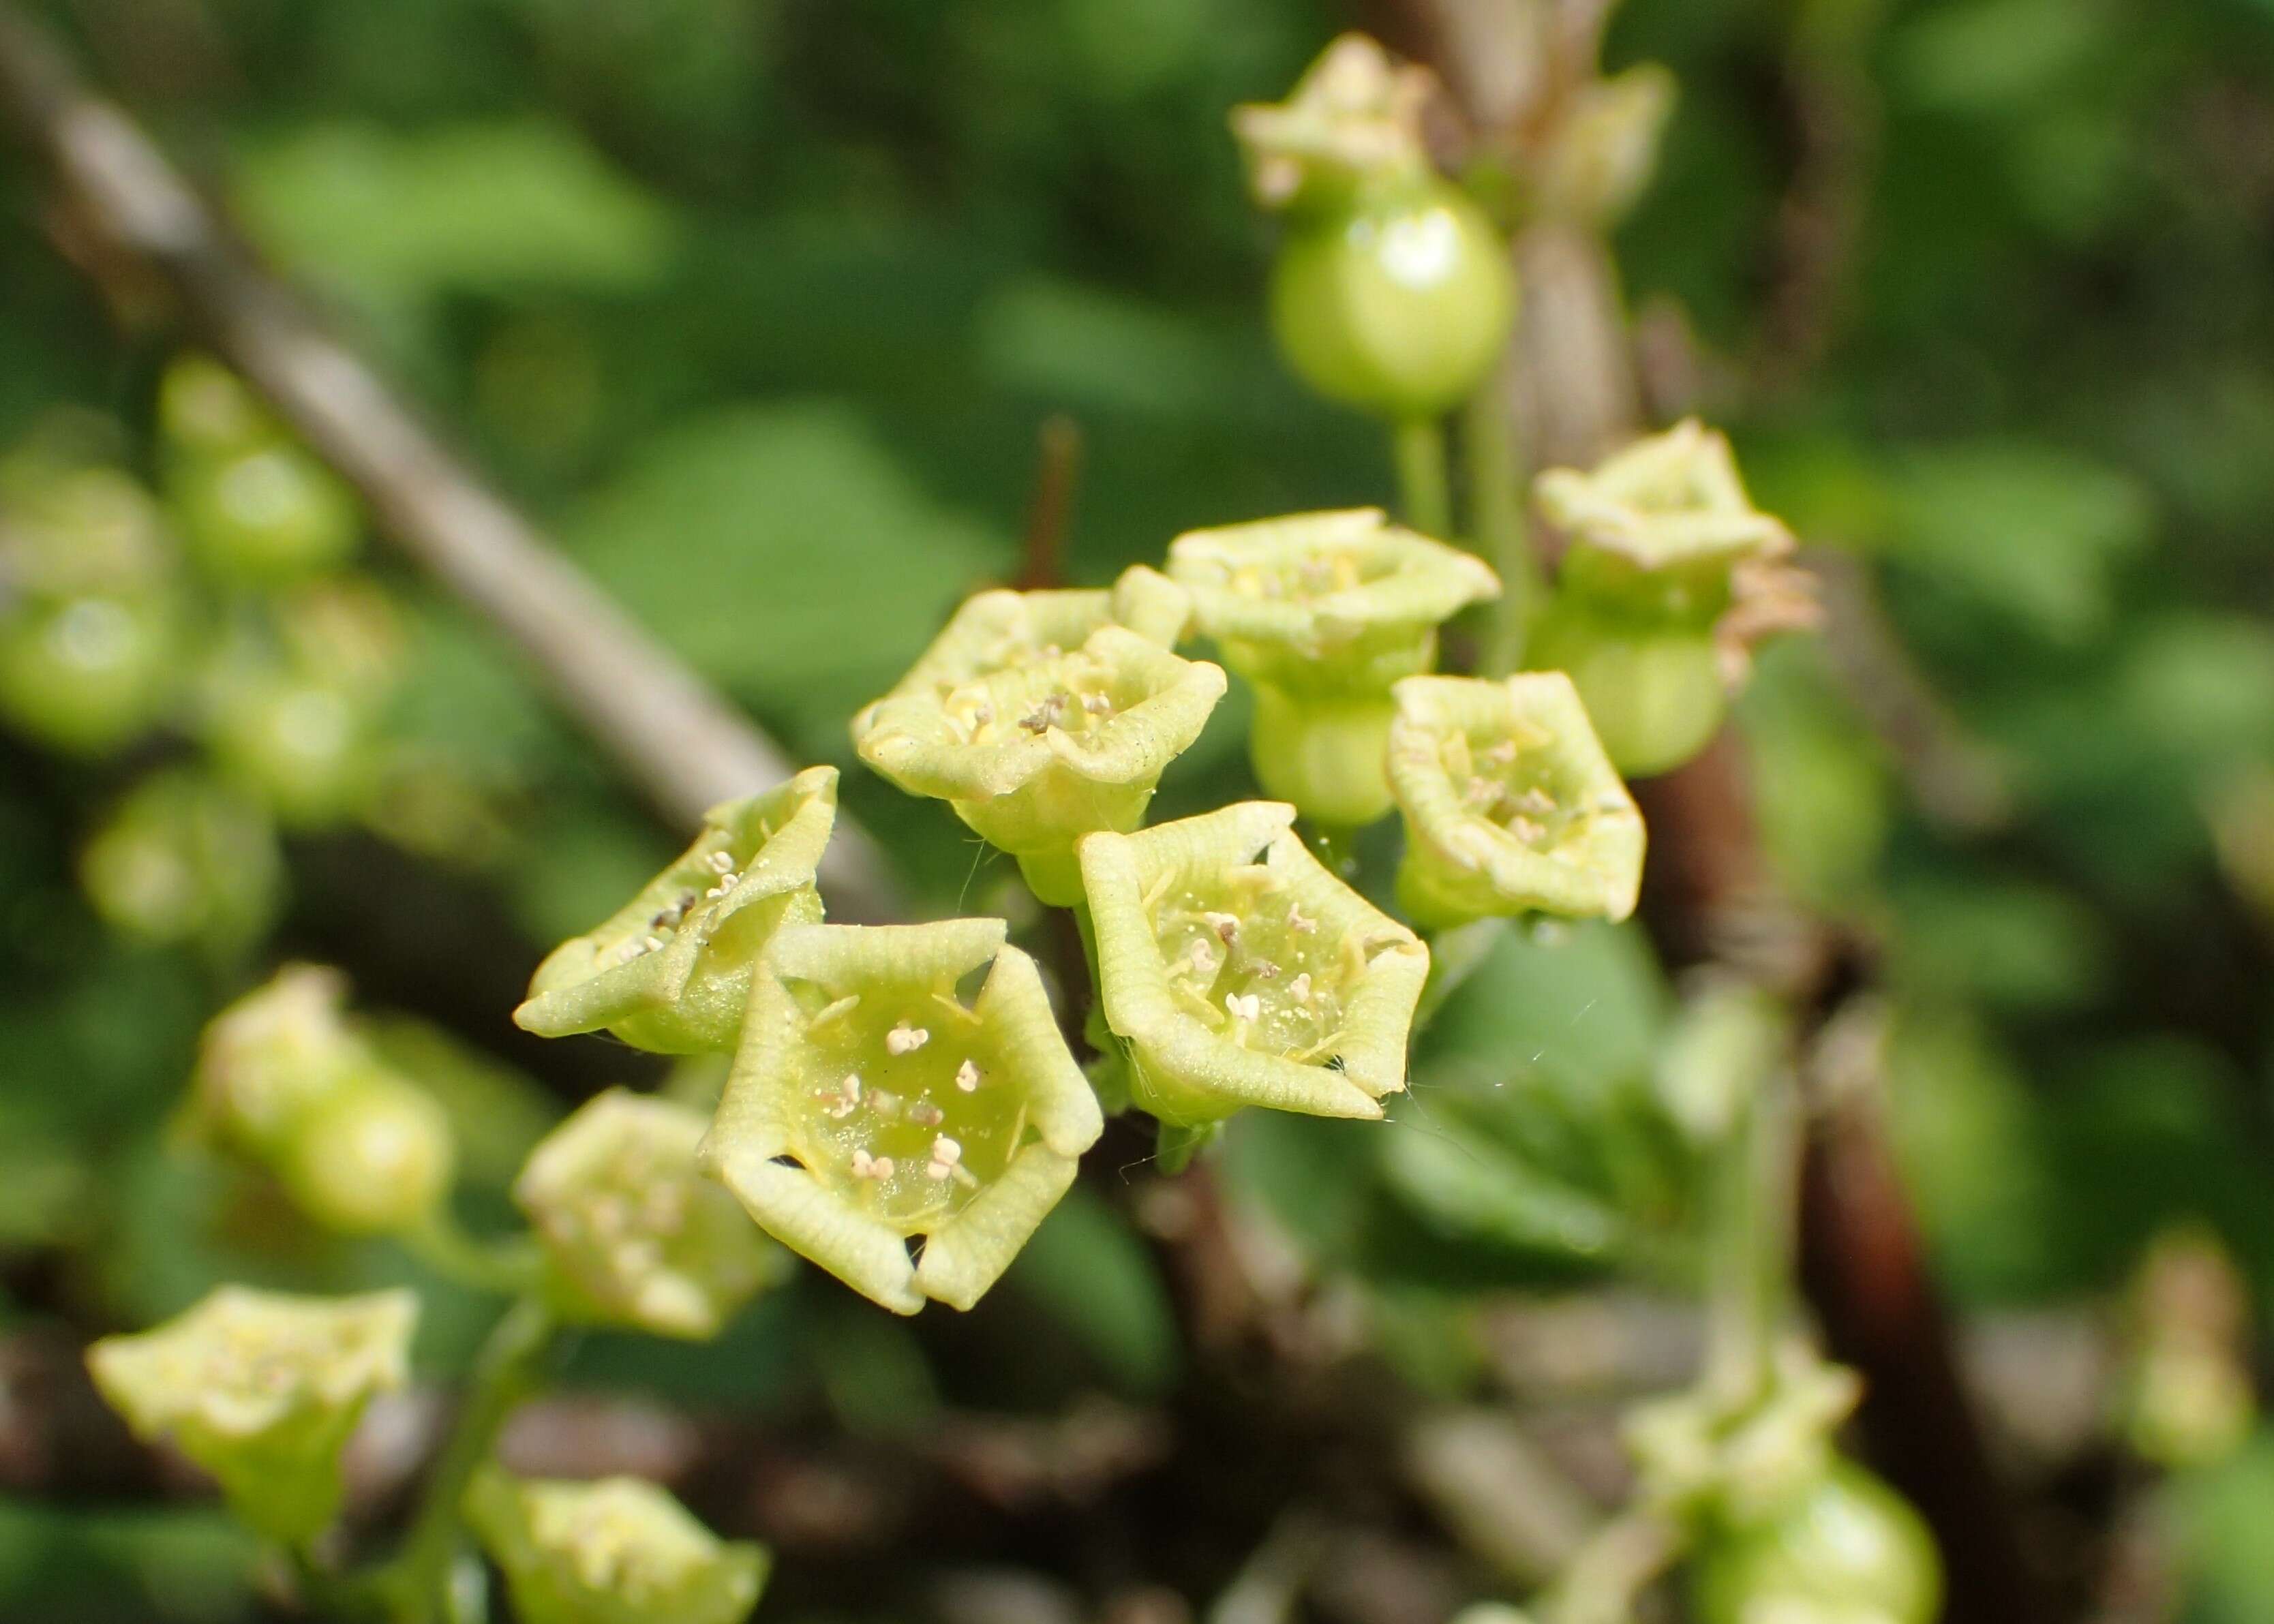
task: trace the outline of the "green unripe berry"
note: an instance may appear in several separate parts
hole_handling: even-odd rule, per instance
[[[1622,774],[1630,778],[1654,776],[1680,766],[1704,749],[1721,725],[1727,708],[1726,690],[1711,627],[1625,620],[1566,600],[1542,620],[1527,650],[1527,664],[1536,669],[1560,669],[1570,675],[1603,747]]]
[[[347,1081],[316,1103],[294,1126],[277,1162],[276,1173],[294,1202],[308,1217],[328,1229],[358,1235],[396,1233],[432,1214],[449,1187],[455,1157],[448,1121],[440,1105],[419,1088],[393,1075],[373,1073]]]
[[[169,475],[169,492],[180,525],[201,565],[222,580],[260,584],[285,583],[338,568],[354,554],[359,537],[358,517],[352,499],[338,480],[305,452],[288,442],[279,441],[219,458],[184,457]]]
[[[19,729],[54,747],[87,754],[107,754],[128,744],[156,723],[173,695],[177,643],[172,605],[160,598],[88,595],[29,608],[0,629],[0,710]]]
[[[247,944],[273,919],[284,879],[274,825],[261,807],[200,772],[184,769],[157,774],[137,786],[90,840],[79,862],[82,885],[93,907],[113,929],[146,942],[171,943],[199,939],[223,951]]]
[[[232,778],[269,805],[282,822],[299,826],[320,825],[348,816],[359,808],[373,788],[379,764],[365,716],[351,695],[335,686],[278,674],[233,682],[217,699],[208,739],[216,759]]]
[[[1878,1477],[1853,1463],[1841,1462],[1768,1522],[1714,1538],[1690,1568],[1694,1614],[1706,1624],[1928,1624],[1938,1613],[1942,1589],[1939,1560],[1931,1536],[1916,1511]]]
[[[1294,220],[1271,276],[1270,305],[1274,332],[1289,365],[1308,386],[1330,399],[1395,421],[1437,417],[1457,406],[1481,384],[1502,353],[1517,298],[1504,245],[1492,222],[1451,184],[1429,177],[1343,210]]]

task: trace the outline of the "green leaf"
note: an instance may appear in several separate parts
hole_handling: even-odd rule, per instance
[[[569,522],[569,538],[604,587],[712,676],[749,699],[765,716],[787,719],[798,743],[810,755],[844,756],[846,720],[858,706],[883,693],[924,646],[957,599],[1009,561],[1009,546],[972,519],[939,505],[913,483],[860,414],[840,403],[810,402],[721,414],[662,434],[634,450],[624,470]]]
[[[2074,645],[2104,633],[2112,613],[2113,575],[2118,566],[2142,550],[2149,539],[2154,515],[2146,493],[2130,477],[2064,449],[2028,444],[1983,442],[1906,455],[1894,473],[1896,557],[1938,585],[1983,604],[2050,642]]]
[[[295,272],[386,298],[422,297],[452,290],[501,293],[553,287],[616,292],[651,285],[669,265],[678,231],[668,208],[611,167],[561,121],[530,118],[437,126],[400,135],[370,124],[346,122],[309,125],[251,150],[237,168],[232,198],[256,241]]]
[[[1178,1335],[1171,1302],[1151,1254],[1118,1211],[1078,1181],[1035,1234],[1008,1272],[1005,1279],[1057,1318],[1128,1392],[1146,1397],[1164,1391],[1175,1379],[1178,1360]]]

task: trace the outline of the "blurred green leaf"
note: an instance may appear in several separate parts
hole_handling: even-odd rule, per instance
[[[553,287],[617,291],[651,285],[667,267],[679,230],[668,208],[599,158],[567,124],[549,118],[443,125],[403,134],[358,123],[310,124],[246,152],[236,169],[233,199],[255,238],[282,262],[302,274],[389,298],[420,297],[448,291],[504,293]]]
[[[1011,1267],[1005,1279],[1060,1321],[1128,1393],[1140,1396],[1155,1396],[1167,1389],[1178,1373],[1179,1353],[1174,1312],[1152,1255],[1122,1214],[1086,1185],[1077,1182],[1047,1218]]]
[[[1010,547],[975,522],[933,501],[907,476],[859,413],[843,404],[809,403],[719,414],[664,434],[634,450],[624,470],[589,502],[568,528],[577,552],[604,583],[659,633],[769,717],[781,718],[807,753],[830,758],[847,754],[844,728],[855,709],[882,693],[920,653],[956,600],[1010,563]]]

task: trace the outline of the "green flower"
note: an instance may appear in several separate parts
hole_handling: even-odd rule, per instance
[[[550,1267],[552,1294],[568,1316],[692,1340],[711,1339],[750,1296],[783,1278],[788,1258],[753,1226],[731,1195],[699,1175],[695,1157],[707,1123],[701,1113],[674,1101],[610,1089],[580,1109],[535,1148],[514,1187],[514,1197],[542,1239]]]
[[[1547,470],[1535,481],[1535,494],[1545,515],[1570,537],[1559,578],[1567,590],[1654,617],[1710,625],[1730,603],[1730,573],[1740,561],[1789,553],[1794,539],[1782,522],[1752,507],[1725,437],[1689,418],[1666,432],[1638,440],[1585,473],[1568,469]]]
[[[1535,912],[1623,920],[1637,905],[1645,834],[1638,810],[1597,739],[1570,679],[1560,673],[1537,673],[1495,682],[1454,677],[1410,677],[1397,683],[1387,763],[1406,828],[1406,849],[1397,880],[1400,904],[1419,924],[1436,929],[1481,917]]]
[[[1000,589],[979,592],[964,602],[915,664],[887,695],[856,717],[852,726],[856,745],[868,729],[870,713],[889,700],[926,693],[941,701],[960,688],[1078,646],[1102,626],[1118,625],[1163,648],[1172,648],[1183,636],[1191,615],[1191,600],[1179,586],[1156,571],[1139,565],[1126,571],[1111,588],[1020,591]]]
[[[1006,926],[999,920],[960,920],[913,926],[785,929],[770,946],[755,981],[741,1047],[700,1161],[772,1235],[886,1307],[912,1314],[930,1297],[968,1309],[995,1281],[1074,1178],[1077,1159],[1103,1132],[1097,1103],[1063,1041],[1034,961],[1005,943]],[[983,986],[968,1004],[957,988],[992,960]],[[920,1233],[927,1239],[912,1263],[906,1239]]]
[[[506,1578],[516,1616],[525,1624],[739,1624],[755,1607],[772,1563],[767,1551],[754,1543],[719,1541],[664,1489],[627,1476],[587,1482],[516,1479],[492,1467],[476,1476],[464,1501],[468,1521]]]
[[[1186,660],[1119,625],[1104,625],[1069,650],[1034,653],[1017,663],[949,687],[930,679],[867,707],[855,726],[860,755],[870,766],[907,792],[945,799],[966,824],[1018,858],[1031,885],[1044,902],[1068,906],[1081,898],[1072,845],[1088,831],[1136,828],[1167,764],[1196,739],[1226,687],[1224,673],[1214,665]]]
[[[1247,802],[1129,835],[1096,834],[1081,842],[1081,858],[1092,914],[1105,1022],[1126,1047],[1133,1101],[1174,1129],[1202,1129],[1251,1104],[1330,1116],[1379,1117],[1381,1098],[1404,1086],[1406,1045],[1413,1011],[1428,971],[1428,950],[1409,929],[1382,914],[1322,868],[1291,830],[1295,808],[1281,803]]]
[[[1861,1382],[1851,1370],[1825,1362],[1804,1342],[1791,1338],[1776,1348],[1766,1395],[1734,1407],[1726,1394],[1698,1389],[1638,1406],[1627,1419],[1626,1440],[1645,1490],[1659,1503],[1742,1526],[1773,1515],[1829,1470],[1834,1458],[1833,1436],[1861,1397]]]
[[[1185,534],[1171,544],[1170,573],[1192,593],[1198,628],[1217,643],[1225,664],[1255,686],[1257,704],[1249,743],[1262,786],[1322,823],[1358,826],[1380,817],[1392,803],[1383,763],[1395,680],[1432,669],[1440,625],[1466,604],[1498,596],[1498,577],[1475,557],[1389,523],[1378,508],[1303,515]]]
[[[1269,209],[1322,210],[1342,207],[1362,187],[1426,178],[1431,172],[1422,127],[1423,111],[1436,90],[1435,78],[1427,68],[1397,61],[1368,36],[1352,32],[1338,37],[1314,60],[1285,102],[1244,104],[1232,110],[1231,124],[1246,161],[1252,190],[1259,204]]]
[[[740,1031],[754,962],[778,928],[818,921],[823,910],[814,878],[834,821],[838,774],[832,767],[806,770],[772,793],[713,808],[696,844],[611,918],[549,953],[532,976],[530,997],[515,1012],[516,1024],[543,1036],[560,1036],[606,1028],[633,1046],[671,1054],[731,1049]]]
[[[216,1478],[238,1517],[268,1538],[304,1545],[332,1520],[343,1494],[338,1457],[371,1395],[403,1387],[418,1307],[414,1296],[403,1290],[333,1299],[290,1296],[224,1285],[178,1318],[147,1333],[102,1339],[87,1352],[89,1369],[105,1398],[145,1440],[166,1440]]]

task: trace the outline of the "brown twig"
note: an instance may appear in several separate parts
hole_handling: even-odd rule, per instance
[[[1063,586],[1065,580],[1064,559],[1085,442],[1080,423],[1061,412],[1045,418],[1038,432],[1038,465],[1024,530],[1021,568],[1014,584],[1024,591]]]
[[[543,675],[559,702],[674,823],[691,826],[711,805],[766,788],[791,776],[794,763],[684,663],[634,622],[508,503],[427,430],[362,360],[326,330],[285,285],[266,270],[121,109],[87,91],[51,38],[19,11],[0,4],[0,117],[45,164],[82,225],[160,275],[208,342],[260,390],[312,448],[358,488],[393,541],[501,632]],[[894,912],[893,887],[881,856],[863,833],[841,816],[822,871],[836,914],[879,918]]]

